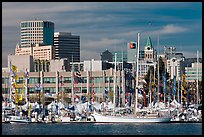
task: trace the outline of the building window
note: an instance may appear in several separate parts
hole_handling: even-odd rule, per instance
[[[64,83],[71,83],[71,77],[64,77]]]
[[[56,79],[51,77],[47,77],[43,78],[43,83],[56,83]]]
[[[31,84],[36,84],[40,83],[40,78],[38,77],[31,77],[28,79],[28,83]]]

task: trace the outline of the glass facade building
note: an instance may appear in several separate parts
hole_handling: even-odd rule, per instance
[[[54,39],[55,55],[55,59],[57,59],[68,58],[72,63],[72,54],[73,56],[73,62],[80,62],[80,36],[72,35],[71,33],[61,32],[55,32],[54,35]]]
[[[29,47],[33,44],[51,45],[53,45],[54,33],[54,23],[49,21],[39,21],[36,20],[32,21],[22,21],[21,24],[21,47]]]

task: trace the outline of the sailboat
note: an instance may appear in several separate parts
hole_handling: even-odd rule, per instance
[[[148,122],[155,123],[166,122],[170,122],[171,118],[172,117],[166,116],[167,117],[160,116],[159,112],[158,111],[155,113],[151,113],[144,110],[143,110],[139,112],[137,109],[137,100],[138,88],[136,88],[135,96],[135,100],[134,109],[135,110],[133,115],[127,114],[129,115],[125,115],[117,114],[115,112],[115,94],[112,94],[114,95],[113,102],[114,106],[113,110],[113,114],[111,115],[103,115],[98,113],[94,111],[93,114],[91,114],[94,118],[96,123],[100,122],[105,123],[137,123],[139,122],[144,123]],[[139,81],[138,74],[138,70],[139,52],[139,47],[140,33],[138,33],[138,39],[137,56],[137,74],[136,87],[138,87],[138,79]],[[116,75],[116,56],[115,58],[115,62],[114,79]],[[114,88],[115,86],[115,81],[114,83]],[[140,115],[138,115],[138,113],[142,114]],[[113,89],[115,90],[115,88]],[[115,93],[115,91],[113,92]]]
[[[17,67],[15,65],[11,65],[11,61],[10,64],[10,83],[11,81],[10,87],[11,85],[10,92],[10,103],[12,103],[12,98],[11,100],[12,92],[15,92],[15,102],[17,105],[19,101],[18,97],[18,93],[17,89],[18,87],[16,83],[16,81],[18,78],[17,73],[16,75],[17,71]],[[29,118],[22,116],[22,111],[21,109],[19,115],[12,115],[8,116],[8,121],[6,122],[15,123],[29,123],[31,122]],[[19,112],[18,107],[16,104],[16,110],[14,111]],[[27,94],[26,97],[27,99]]]

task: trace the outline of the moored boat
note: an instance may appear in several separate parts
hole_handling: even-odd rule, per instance
[[[9,121],[11,124],[16,123],[31,123],[31,121],[30,120],[25,118],[21,118],[20,116],[9,116]]]
[[[129,115],[125,116],[121,115],[104,115],[96,113],[94,113],[91,115],[95,118],[95,122],[108,123],[116,123],[114,122],[121,123],[147,123],[147,122],[160,123],[170,122],[171,118],[169,117],[153,117],[147,116],[141,117],[133,115]]]

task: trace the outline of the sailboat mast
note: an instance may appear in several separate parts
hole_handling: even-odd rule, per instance
[[[160,101],[159,88],[160,79],[159,81],[160,78],[159,77],[160,77],[159,72],[159,51],[157,56],[158,60],[158,88],[157,87],[158,91],[158,97],[157,95],[158,98],[157,103],[158,101],[158,106]],[[159,50],[159,34],[158,36],[158,52]]]
[[[114,90],[113,95],[113,113],[115,113],[116,103],[115,104],[116,98],[116,63],[117,53],[115,53],[115,61],[114,65],[115,63],[114,68],[114,87],[113,92]]]
[[[199,99],[198,96],[198,89],[199,91],[198,86],[198,65],[199,59],[198,61],[199,57],[199,51],[197,49],[197,93],[196,91],[197,95],[196,93],[197,99],[197,108],[198,106]]]
[[[13,74],[12,70],[11,61],[10,62],[10,69],[9,82],[10,91],[9,94],[9,101],[11,104],[12,100],[12,72]]]
[[[149,88],[149,94],[150,92],[149,97],[149,102],[151,110],[152,110],[152,107],[151,102],[152,102],[151,98],[152,94],[151,95],[152,89],[152,82],[151,84],[152,78],[152,70],[150,68],[150,75]]]
[[[139,61],[139,51],[140,37],[140,33],[138,33],[138,42],[137,45],[138,43],[137,48],[136,56],[137,54],[136,58],[137,56],[136,62],[137,66],[136,67],[136,79],[135,94],[135,98],[134,111],[135,116],[137,112],[138,98],[138,83],[139,77],[138,76],[139,72],[138,74],[139,66],[138,68],[139,64],[138,65]]]
[[[73,58],[73,53],[72,56],[72,63],[71,76],[72,80],[71,93],[71,101],[73,105],[74,102],[74,71]]]

